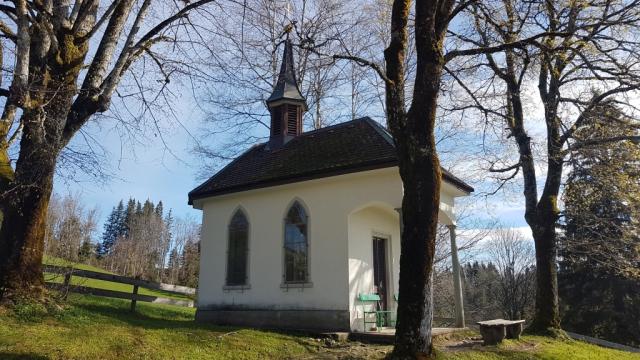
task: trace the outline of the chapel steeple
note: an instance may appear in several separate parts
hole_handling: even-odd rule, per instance
[[[282,145],[302,133],[302,115],[307,109],[306,101],[299,90],[294,69],[293,54],[293,47],[287,33],[287,37],[284,42],[284,49],[280,71],[276,84],[271,95],[266,101],[266,103],[271,115],[271,123],[269,144],[273,147],[277,147]]]

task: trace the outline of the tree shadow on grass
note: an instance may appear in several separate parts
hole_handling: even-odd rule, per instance
[[[7,360],[46,360],[50,359],[49,357],[37,354],[31,353],[12,353],[4,351],[0,351],[0,359]]]
[[[94,315],[112,319],[118,322],[122,322],[132,326],[143,327],[149,329],[205,329],[222,333],[237,330],[236,328],[212,325],[208,324],[198,323],[191,319],[185,319],[176,314],[176,319],[166,318],[160,318],[159,315],[148,315],[144,305],[139,307],[135,312],[131,312],[128,307],[129,302],[122,302],[121,307],[112,303],[105,304],[87,303],[75,303],[74,307],[81,309]],[[166,314],[170,316],[170,310]]]
[[[299,331],[275,329],[257,329],[218,325],[202,322],[197,322],[193,319],[185,318],[184,314],[180,314],[180,310],[172,311],[172,309],[164,308],[161,309],[152,304],[139,303],[135,312],[130,311],[130,301],[115,299],[101,299],[97,302],[91,301],[86,302],[84,301],[74,302],[73,306],[93,315],[102,317],[125,323],[131,326],[140,327],[147,329],[176,329],[195,330],[199,329],[215,332],[221,335],[246,329],[249,330],[256,330],[298,338],[304,340],[313,335],[310,331]],[[175,320],[170,317],[175,315]]]
[[[210,333],[211,338],[221,340],[227,336],[243,330],[258,331],[271,334],[270,336],[285,336],[303,347],[310,353],[317,352],[318,346],[309,340],[314,334],[308,331],[297,331],[277,329],[258,329],[217,325],[201,322],[196,322],[194,318],[190,318],[179,307],[175,310],[167,307],[161,307],[151,304],[139,303],[135,312],[130,312],[130,302],[125,300],[104,298],[89,298],[85,297],[72,302],[75,310],[85,314],[84,318],[89,318],[93,321],[116,324],[121,323],[134,327],[146,330],[161,330],[170,329],[178,332],[191,333],[198,330],[203,330]],[[73,326],[74,314],[69,314],[70,321],[66,326]],[[196,341],[200,341],[198,335],[189,337]]]

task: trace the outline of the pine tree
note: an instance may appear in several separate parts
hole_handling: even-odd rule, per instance
[[[101,244],[97,250],[98,257],[103,257],[109,254],[111,250],[115,244],[119,236],[122,235],[122,220],[124,217],[124,208],[122,200],[113,209],[104,225],[104,231],[102,236],[102,240]]]
[[[166,229],[166,234],[168,237],[169,241],[172,239],[173,235],[171,231],[171,230],[173,226],[174,220],[171,208],[168,212],[164,219],[164,221]],[[161,204],[161,203],[162,202],[158,203]]]
[[[494,264],[490,262],[488,264],[475,262],[463,266],[463,280],[465,284],[463,287],[465,312],[470,322],[478,321],[503,317],[496,295],[500,284],[500,275]]]
[[[90,259],[92,257],[94,248],[91,243],[89,239],[85,239],[82,244],[78,252],[78,260],[83,263]]]
[[[573,154],[571,172],[568,177],[564,196],[565,208],[564,234],[560,240],[559,290],[562,304],[563,324],[566,329],[587,335],[636,346],[640,345],[640,282],[640,236],[638,232],[640,211],[640,147],[631,140],[598,144],[578,150]],[[605,106],[592,113],[587,126],[578,132],[584,142],[590,139],[619,137],[638,134],[625,116],[613,106]]]
[[[148,218],[149,217],[154,213],[155,209],[155,207],[153,203],[148,199],[144,202],[144,204],[142,208],[142,212],[141,212],[143,216]]]
[[[201,244],[189,241],[185,246],[180,260],[181,265],[180,278],[179,280],[180,284],[191,287],[197,287],[198,285],[199,264],[200,250],[200,245]]]
[[[96,258],[100,260],[104,258],[106,252],[104,251],[103,247],[102,242],[99,242],[95,244],[94,251]]]
[[[160,218],[164,217],[163,216],[163,205],[162,201],[159,201],[155,209],[155,214]]]
[[[617,141],[619,142],[597,143],[590,147],[582,148],[574,152],[571,163],[572,169],[568,177],[564,195],[565,207],[564,236],[562,240],[563,262],[568,266],[589,264],[587,268],[615,273],[625,276],[640,278],[640,232],[640,197],[640,145],[631,141]],[[638,130],[613,106],[609,105],[598,109],[592,114],[588,126],[577,132],[577,136],[582,137],[582,142],[587,142],[591,139],[613,138],[638,134]]]
[[[128,201],[126,209],[123,217],[120,223],[121,233],[123,236],[128,237],[131,224],[136,213],[136,203],[135,199],[131,198]]]
[[[167,269],[169,281],[171,283],[176,283],[180,269],[180,257],[178,252],[175,246],[170,252],[168,264]]]

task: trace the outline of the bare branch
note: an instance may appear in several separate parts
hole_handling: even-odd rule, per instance
[[[582,140],[571,145],[562,153],[565,155],[573,151],[589,147],[601,145],[611,143],[623,141],[630,141],[637,145],[640,144],[640,136],[631,135],[629,136],[618,136],[606,138],[590,139]]]
[[[103,81],[107,68],[110,63],[115,51],[118,40],[123,30],[131,9],[135,0],[120,0],[114,2],[115,5],[113,10],[114,14],[110,17],[108,25],[103,35],[93,60],[85,78],[82,88],[86,91],[95,91]],[[88,39],[90,32],[82,38]],[[123,53],[129,49],[124,48]],[[97,24],[92,31],[98,27]]]
[[[136,44],[133,48],[140,48],[146,46],[149,41],[174,22],[186,16],[192,10],[209,3],[216,1],[217,0],[200,0],[195,2],[191,3],[183,8],[175,14],[166,19],[154,27],[145,34]]]
[[[84,36],[83,37],[85,40],[90,39],[101,27],[107,19],[113,18],[111,15],[119,4],[124,0],[114,0],[110,5],[105,12],[88,33]]]
[[[4,36],[14,42],[18,41],[17,40],[17,36],[13,31],[8,25],[1,21],[0,22],[0,31]]]
[[[629,92],[631,91],[640,89],[640,83],[635,83],[637,84],[626,86],[622,86],[611,89],[600,94],[597,94],[592,97],[585,109],[581,111],[580,115],[570,128],[565,131],[560,138],[561,144],[565,144],[568,140],[568,139],[572,137],[576,130],[580,128],[587,120],[587,115],[598,106],[602,105],[603,101],[609,97],[616,94]]]
[[[527,45],[532,45],[543,48],[546,46],[538,41],[538,40],[550,37],[562,37],[571,36],[572,34],[564,32],[543,32],[524,39],[498,45],[478,48],[474,48],[458,50],[452,50],[445,55],[445,63],[450,61],[457,57],[464,56],[469,56],[483,54],[492,54],[512,49],[522,48]]]
[[[31,42],[29,27],[29,20],[27,10],[27,4],[26,0],[15,0],[16,8],[18,38],[16,44],[16,64],[14,68],[13,77],[10,91],[10,95],[5,103],[4,109],[0,121],[0,144],[5,139],[13,123],[17,108],[28,101],[28,96],[27,87],[29,76],[29,58]]]
[[[386,75],[383,69],[377,64],[368,60],[356,56],[346,55],[341,55],[337,54],[332,56],[334,60],[335,59],[342,59],[349,60],[353,61],[360,66],[364,66],[372,68],[385,83],[391,83],[391,81]]]
[[[521,167],[521,163],[516,163],[516,164],[502,168],[494,168],[495,163],[494,165],[493,163],[489,169],[490,172],[499,173],[505,172],[512,171],[520,167]]]

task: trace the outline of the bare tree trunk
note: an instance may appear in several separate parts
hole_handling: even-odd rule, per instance
[[[534,321],[529,327],[530,332],[543,333],[550,331],[550,329],[560,329],[560,321],[558,299],[557,271],[556,262],[556,242],[555,223],[550,226],[543,226],[539,227],[540,233],[536,231],[533,235],[536,249],[536,291],[535,314]]]
[[[401,240],[398,317],[393,358],[430,358],[434,356],[432,340],[433,297],[432,288],[433,266],[435,255],[435,247],[440,199],[441,169],[436,149],[435,126],[437,103],[444,60],[442,44],[453,2],[440,2],[417,1],[415,27],[417,68],[412,101],[409,110],[405,112],[404,79],[404,62],[407,43],[407,26],[410,1],[395,1],[392,8],[391,43],[385,51],[386,71],[386,99],[388,124],[394,138],[399,161],[399,169],[404,188],[402,207],[403,230]]]
[[[548,93],[547,86],[546,65],[542,66],[539,87],[545,106],[545,119],[547,127],[549,162],[547,170],[547,177],[542,195],[538,200],[538,186],[531,139],[524,126],[525,120],[520,79],[526,70],[526,66],[518,68],[517,56],[513,49],[506,49],[505,54],[506,68],[500,68],[492,54],[486,54],[490,67],[506,83],[508,107],[506,123],[514,138],[519,151],[519,161],[518,166],[522,171],[524,183],[525,211],[525,218],[532,231],[536,252],[536,304],[533,324],[527,328],[532,332],[550,334],[560,328],[560,321],[557,292],[556,245],[556,237],[555,228],[559,214],[556,200],[559,193],[562,170],[562,160],[558,119],[556,115],[557,101]],[[511,22],[510,26],[515,27],[514,5],[510,2],[505,2],[505,9]],[[511,43],[517,41],[510,30],[504,34],[504,43]]]
[[[0,299],[19,299],[27,297],[36,298],[41,297],[44,280],[41,269],[44,246],[45,227],[47,210],[52,190],[57,152],[52,150],[50,145],[40,143],[38,136],[27,131],[21,143],[21,154],[16,165],[15,180],[8,184],[10,188],[6,197],[0,205],[4,216],[0,230]],[[31,117],[30,121],[38,121],[41,117],[36,114]]]
[[[29,69],[30,76],[33,80],[29,92],[29,101],[20,120],[24,126],[24,132],[21,139],[19,156],[15,168],[14,178],[0,189],[2,196],[0,204],[4,216],[0,233],[0,300],[15,300],[26,297],[37,298],[42,294],[43,279],[41,262],[43,258],[46,217],[49,201],[51,196],[57,159],[64,145],[63,133],[69,111],[77,88],[76,83],[88,46],[86,42],[77,42],[72,35],[65,35],[57,46],[55,55],[59,60],[48,64],[50,36],[39,29],[31,31],[32,41]]]
[[[425,84],[425,92],[414,105],[406,116],[406,124],[416,128],[410,134],[406,134],[401,142],[396,142],[400,161],[399,168],[404,187],[404,193],[402,206],[403,230],[401,244],[399,291],[401,295],[399,299],[397,332],[394,353],[400,357],[419,357],[432,355],[432,347],[431,334],[433,311],[432,284],[432,273],[435,254],[435,240],[437,236],[437,225],[440,197],[441,172],[433,135],[437,96],[442,68],[436,55],[428,60],[424,70],[433,80]]]
[[[99,0],[66,2],[54,6],[49,2],[14,0],[15,8],[5,7],[0,12],[13,14],[7,19],[14,22],[17,32],[14,49],[6,52],[15,56],[12,83],[8,91],[0,91],[0,96],[7,97],[0,121],[0,212],[3,218],[0,233],[0,300],[8,301],[41,295],[43,280],[41,270],[44,242],[46,213],[51,194],[56,162],[62,150],[95,113],[107,111],[112,96],[124,74],[135,61],[144,56],[152,57],[162,71],[164,65],[150,52],[155,43],[169,41],[163,32],[176,23],[185,23],[190,11],[214,1],[197,0],[178,7],[174,13],[155,25],[143,22],[153,1],[143,0],[133,16],[129,16],[136,0],[104,2],[104,8]],[[8,148],[13,140],[19,141],[19,153],[14,172],[7,154]],[[91,44],[98,44],[90,63],[84,63]],[[78,83],[80,71],[85,71],[82,85]],[[141,27],[150,29],[140,37],[138,33]],[[18,128],[12,135],[8,134],[12,128]]]
[[[535,314],[532,324],[528,328],[528,332],[555,335],[560,328],[560,318],[558,298],[557,268],[556,264],[557,252],[557,242],[556,223],[559,211],[556,202],[555,197],[543,195],[538,205],[538,219],[536,223],[531,225],[536,251],[536,291]],[[555,170],[553,175],[548,173],[548,177],[553,177],[557,174]]]
[[[399,358],[418,358],[432,355],[432,327],[433,309],[432,278],[437,226],[440,183],[440,167],[435,151],[418,159],[407,156],[401,160],[401,174],[405,190],[402,207],[403,229],[401,244],[399,289],[398,323],[396,327],[396,335],[394,355]]]

